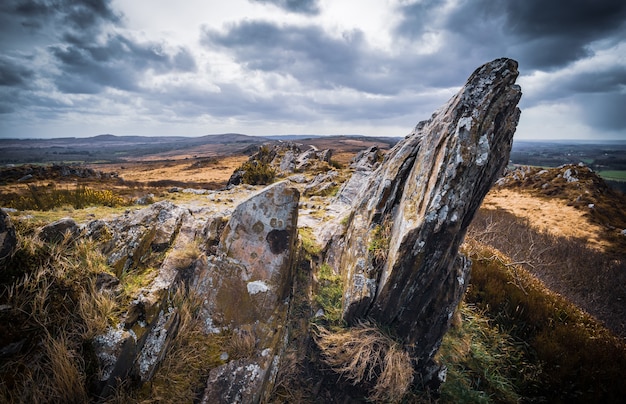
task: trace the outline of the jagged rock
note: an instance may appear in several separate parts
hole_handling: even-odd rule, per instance
[[[177,334],[180,318],[178,312],[169,299],[181,286],[190,284],[195,273],[196,259],[177,253],[185,250],[196,238],[206,236],[214,240],[220,238],[211,232],[222,228],[223,217],[200,209],[193,212],[168,203],[160,202],[142,210],[126,214],[107,223],[103,221],[89,223],[87,234],[105,228],[113,234],[112,240],[107,243],[109,249],[113,245],[112,255],[134,257],[141,249],[161,255],[162,249],[169,248],[169,252],[161,262],[157,261],[152,262],[157,268],[152,282],[139,290],[136,298],[131,302],[127,312],[121,318],[117,328],[111,328],[104,334],[94,339],[94,348],[100,364],[101,374],[101,396],[105,397],[112,393],[118,380],[130,377],[141,382],[149,381],[166,353],[170,343]],[[99,274],[96,285],[98,289],[116,286],[117,277],[106,274]],[[137,270],[136,266],[129,266],[128,270]],[[122,241],[127,239],[130,247]]]
[[[439,369],[431,363],[468,282],[470,262],[457,253],[468,226],[486,193],[507,164],[513,137],[520,113],[517,104],[521,96],[520,87],[514,84],[518,74],[516,61],[508,59],[498,59],[479,68],[471,76],[463,89],[427,121],[420,122],[412,133],[389,152],[379,168],[367,178],[359,178],[361,185],[358,195],[352,198],[352,213],[345,236],[332,242],[330,254],[336,269],[345,278],[343,307],[345,320],[352,324],[363,319],[369,319],[392,331],[415,360],[415,368],[424,382],[434,377]],[[375,164],[376,159],[368,156],[366,167]]]
[[[103,248],[103,252],[107,255],[107,262],[114,268],[117,275],[131,268],[136,268],[147,263],[154,253],[162,252],[170,246],[180,227],[184,216],[189,214],[187,211],[166,201],[153,204],[148,208],[127,213],[107,224],[108,231],[113,235]],[[97,225],[87,225],[98,229]]]
[[[375,169],[380,165],[380,161],[382,156],[378,147],[374,146],[358,153],[353,159],[350,166],[354,171],[350,179],[343,184],[338,193],[335,202],[336,203],[348,206],[352,205],[357,195],[368,180]]]
[[[334,182],[338,175],[337,171],[331,170],[329,172],[323,173],[318,174],[310,183],[306,185],[303,191],[304,195],[327,195],[333,188],[337,186],[337,182]]]
[[[14,226],[8,214],[1,209],[0,210],[0,260],[7,258],[13,253],[17,244],[17,240]]]
[[[76,222],[72,218],[66,217],[51,223],[41,228],[39,232],[39,237],[44,241],[52,243],[58,243],[62,241],[69,232],[69,237],[76,238],[80,234],[80,229]]]
[[[211,370],[207,383],[207,389],[201,401],[202,404],[225,403],[259,403],[261,398],[260,392],[266,374],[266,370],[255,363],[251,363],[245,360],[237,360],[215,369]]]
[[[297,144],[290,142],[282,142],[275,144],[266,144],[259,148],[259,151],[251,156],[248,161],[256,165],[260,164],[266,165],[272,169],[278,177],[285,177],[297,172],[301,172],[311,168],[324,167],[327,169],[332,154],[332,150],[326,150],[320,151],[312,146],[307,150],[303,152]],[[234,186],[242,184],[245,173],[241,168],[237,168],[232,174],[228,182],[228,186]],[[318,163],[324,163],[322,166]]]

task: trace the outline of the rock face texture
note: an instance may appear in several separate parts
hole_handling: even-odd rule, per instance
[[[485,195],[507,164],[513,137],[520,113],[517,104],[521,96],[520,87],[514,84],[518,74],[516,61],[508,59],[498,59],[482,66],[473,73],[462,90],[428,120],[419,123],[411,134],[391,150],[380,165],[363,184],[357,196],[346,198],[352,201],[352,214],[343,239],[333,239],[330,249],[331,264],[344,278],[343,312],[348,324],[368,318],[391,330],[414,358],[416,370],[427,380],[438,370],[431,362],[466,287],[469,275],[470,261],[457,253],[468,226]]]
[[[205,301],[203,309],[208,332],[217,332],[228,329],[238,334],[245,332],[253,336],[257,350],[249,357],[230,362],[211,371],[203,397],[202,402],[258,402],[269,394],[285,342],[288,294],[291,290],[292,269],[296,250],[299,191],[289,186],[287,182],[280,182],[269,187],[240,204],[233,213],[222,234],[217,255],[209,258],[202,270],[197,274],[195,287]]]

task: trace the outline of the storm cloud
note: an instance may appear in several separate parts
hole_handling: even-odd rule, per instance
[[[290,12],[310,15],[314,15],[319,14],[320,11],[318,3],[318,0],[250,0],[253,2],[260,3],[271,4]]]

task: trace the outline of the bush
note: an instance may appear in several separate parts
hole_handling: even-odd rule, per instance
[[[268,163],[256,161],[248,161],[243,163],[241,167],[238,170],[243,172],[242,181],[247,184],[254,185],[266,185],[272,183],[276,175],[275,171]]]

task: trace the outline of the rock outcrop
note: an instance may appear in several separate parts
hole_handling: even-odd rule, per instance
[[[517,104],[521,96],[520,87],[514,84],[518,74],[516,61],[508,59],[498,59],[479,68],[471,76],[462,90],[428,120],[418,124],[412,133],[389,152],[382,163],[361,186],[357,195],[344,198],[352,203],[352,213],[345,234],[331,242],[328,261],[344,279],[343,311],[345,320],[350,324],[369,319],[390,330],[403,344],[415,362],[415,367],[422,380],[431,379],[438,370],[432,360],[468,282],[470,261],[457,253],[468,226],[485,195],[507,164],[513,137],[520,113]]]
[[[234,172],[228,182],[229,186],[239,185],[245,182],[244,179],[246,167],[255,167],[262,166],[272,170],[277,177],[285,177],[296,173],[319,168],[324,171],[329,168],[328,164],[333,153],[329,150],[319,150],[313,146],[303,152],[298,144],[290,142],[281,142],[276,144],[267,144],[260,147],[258,151],[249,158],[248,162],[239,169]]]
[[[234,360],[223,359],[224,364],[211,370],[206,388],[202,395],[204,402],[256,402],[269,395],[285,342],[288,303],[297,239],[297,224],[299,192],[285,181],[268,187],[238,205],[226,222],[226,211],[216,212],[206,208],[186,209],[168,202],[160,202],[107,221],[97,220],[85,225],[85,235],[99,242],[117,276],[144,276],[153,279],[137,291],[126,312],[121,315],[118,326],[93,339],[95,352],[100,364],[100,397],[106,397],[112,393],[118,380],[130,379],[143,383],[150,381],[177,335],[181,319],[172,297],[178,293],[199,295],[203,302],[199,311],[206,335],[225,333],[247,336],[252,342],[251,352]],[[119,282],[112,274],[102,274],[99,289],[116,288]],[[185,251],[195,244],[198,251],[190,258],[185,258]]]
[[[16,247],[17,243],[15,228],[8,214],[1,209],[0,210],[0,261],[8,257],[12,254]]]

